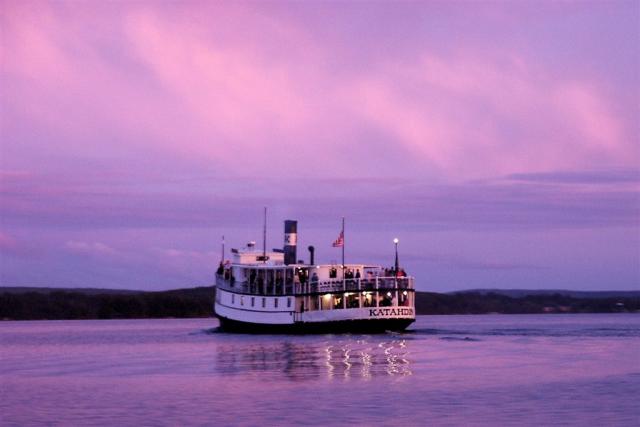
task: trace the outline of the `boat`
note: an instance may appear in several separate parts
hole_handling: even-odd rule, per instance
[[[223,331],[255,333],[340,333],[344,332],[371,333],[389,331],[402,331],[415,321],[415,299],[414,278],[405,274],[398,266],[396,241],[396,267],[384,269],[381,265],[344,264],[344,228],[334,246],[343,246],[343,263],[315,264],[313,246],[309,246],[309,263],[297,259],[297,220],[285,220],[284,248],[267,252],[265,243],[261,251],[253,241],[240,249],[231,249],[232,259],[224,261],[224,244],[223,258],[216,273],[216,292],[214,310]]]

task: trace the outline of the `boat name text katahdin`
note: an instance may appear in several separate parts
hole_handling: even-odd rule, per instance
[[[393,316],[398,315],[409,316],[414,314],[412,308],[379,308],[375,309],[369,309],[369,317],[388,316]]]

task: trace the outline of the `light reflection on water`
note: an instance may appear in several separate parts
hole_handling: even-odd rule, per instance
[[[422,316],[408,334],[291,336],[241,335],[218,332],[214,319],[39,322],[0,322],[0,425],[278,425],[291,424],[314,425],[470,425],[640,425],[640,413],[636,401],[640,391],[640,315],[551,315],[543,316]]]
[[[384,375],[411,375],[407,344],[402,338],[379,342],[372,342],[366,339],[357,339],[341,341],[339,338],[333,342],[322,341],[318,343],[311,342],[295,343],[290,341],[245,345],[247,344],[230,344],[219,347],[216,355],[215,372],[222,375],[235,376],[251,373],[281,374],[285,378],[292,380],[311,379],[315,378],[354,377],[368,378]]]

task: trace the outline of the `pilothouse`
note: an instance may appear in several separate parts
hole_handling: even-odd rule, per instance
[[[397,256],[395,268],[385,268],[381,266],[358,264],[315,264],[313,246],[309,247],[309,264],[297,260],[297,221],[287,220],[285,224],[283,249],[270,251],[256,249],[255,242],[249,242],[244,248],[231,250],[232,260],[222,262],[216,274],[216,289],[215,312],[224,330],[255,333],[262,332],[310,333],[315,332],[375,332],[403,330],[415,320],[415,294],[413,277],[408,276],[398,267]],[[344,227],[339,239],[334,242],[334,246],[344,245]]]

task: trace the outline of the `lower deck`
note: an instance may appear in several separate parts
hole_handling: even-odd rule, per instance
[[[258,332],[264,330],[274,332],[282,329],[287,332],[305,332],[370,331],[402,330],[415,320],[415,312],[413,303],[413,292],[407,292],[406,298],[398,298],[398,291],[390,295],[390,291],[361,293],[353,300],[353,293],[329,293],[321,295],[284,295],[280,296],[266,295],[250,295],[233,292],[226,289],[216,289],[215,315],[220,319],[223,328],[229,330],[246,330],[250,332]]]

